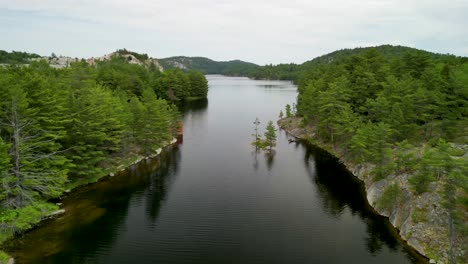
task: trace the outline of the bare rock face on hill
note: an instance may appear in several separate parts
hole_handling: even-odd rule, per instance
[[[111,59],[115,56],[123,58],[130,64],[139,65],[149,67],[153,66],[160,71],[163,71],[164,69],[158,59],[148,57],[146,54],[140,54],[123,49],[118,51],[109,53],[99,57],[92,57],[85,60],[89,65],[94,65],[100,61],[106,61]],[[83,59],[69,57],[65,56],[57,56],[54,55],[50,56],[46,56],[35,58],[30,59],[30,61],[39,61],[44,60],[49,63],[50,66],[56,68],[63,68],[67,67],[72,63],[79,61]]]
[[[31,61],[39,61],[44,60],[49,63],[50,66],[54,68],[64,68],[70,65],[71,63],[79,61],[79,59],[65,56],[43,56],[45,57],[36,58],[32,58]]]
[[[109,60],[115,56],[121,57],[126,59],[126,61],[130,64],[134,64],[144,66],[148,66],[148,67],[153,64],[158,70],[162,71],[164,70],[162,66],[158,60],[154,58],[148,58],[142,59],[137,58],[134,54],[138,54],[137,53],[131,52],[124,52],[127,50],[118,50],[120,51],[113,52],[100,57],[93,57],[86,60],[88,64],[93,65],[95,65],[97,61],[104,61]],[[145,53],[146,56],[141,56],[144,57],[148,57]]]

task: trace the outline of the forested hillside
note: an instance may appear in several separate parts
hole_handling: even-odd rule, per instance
[[[413,227],[419,223],[425,224],[426,236],[423,240],[415,230],[406,234],[421,240],[432,258],[444,259],[443,254],[449,259],[456,258],[463,259],[464,255],[457,251],[465,244],[468,231],[467,221],[468,211],[468,64],[466,58],[438,55],[407,48],[404,53],[400,48],[387,50],[385,46],[382,53],[382,48],[338,52],[335,56],[324,56],[301,66],[299,78],[297,113],[302,119],[302,126],[313,126],[315,141],[329,145],[331,150],[347,162],[368,169],[364,179],[371,186],[385,186],[383,193],[374,206],[386,215],[391,215],[411,203],[411,222]]]
[[[197,70],[202,72],[205,74],[220,74],[232,76],[246,76],[254,69],[258,67],[258,65],[251,63],[238,60],[218,62],[207,58],[201,57],[188,57],[181,56],[177,57],[172,57],[159,60],[165,69],[172,69],[176,68],[186,70]]]
[[[207,97],[207,81],[202,73],[191,71],[186,73],[179,70],[170,70],[163,73],[156,69],[128,63],[116,55],[112,60],[99,62],[94,66],[90,66],[85,62],[72,63],[70,67],[62,69],[51,68],[45,61],[31,63],[28,67],[20,66],[0,67],[0,184],[0,242],[17,232],[28,228],[57,207],[53,204],[46,203],[49,199],[60,196],[64,191],[78,185],[95,181],[101,177],[124,167],[139,155],[150,155],[172,139],[179,123],[179,114],[177,108],[172,102]]]
[[[356,48],[352,49],[343,49],[326,54],[300,64],[292,64],[267,65],[251,69],[248,73],[248,77],[256,79],[269,79],[292,80],[297,82],[303,79],[307,79],[307,75],[317,66],[325,64],[330,64],[347,60],[352,56],[359,55],[364,55],[371,48]],[[446,62],[467,61],[468,58],[457,57],[452,55],[438,54],[412,48],[402,46],[382,45],[373,48],[385,59],[389,61],[389,63],[401,61],[408,54],[414,54],[418,53],[424,55],[433,62]],[[398,67],[398,65],[393,65],[393,67]]]

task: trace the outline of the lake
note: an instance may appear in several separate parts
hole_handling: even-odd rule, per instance
[[[399,239],[396,231],[385,218],[375,215],[366,202],[362,186],[337,160],[318,148],[300,143],[288,142],[288,135],[280,129],[274,155],[256,152],[252,145],[256,116],[261,121],[260,128],[262,135],[268,119],[276,122],[280,111],[285,105],[294,103],[297,95],[296,86],[287,81],[260,81],[234,77],[208,76],[209,84],[208,100],[192,102],[183,108],[184,142],[168,148],[157,158],[145,161],[114,177],[75,191],[63,200],[67,214],[57,219],[49,220],[7,246],[7,251],[17,258],[18,263],[419,263],[426,261]]]

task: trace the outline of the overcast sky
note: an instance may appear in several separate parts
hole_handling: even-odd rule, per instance
[[[259,64],[292,62],[299,63],[338,49],[386,44],[403,45],[436,52],[468,56],[468,0],[237,0],[41,0],[0,0],[0,49],[33,52],[43,55],[60,54],[75,57],[100,56],[120,48],[145,53],[152,57],[160,58],[179,55],[208,57],[217,60],[241,59]]]

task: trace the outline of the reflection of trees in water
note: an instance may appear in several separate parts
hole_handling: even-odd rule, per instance
[[[258,172],[259,164],[258,159],[258,155],[260,152],[260,150],[259,149],[254,149],[252,152],[253,157],[254,155],[253,166],[256,172],[257,170]]]
[[[313,146],[307,146],[306,153],[304,159],[305,165],[311,180],[316,184],[318,192],[318,196],[321,200],[324,211],[333,218],[338,218],[342,215],[345,208],[349,208],[353,216],[358,215],[366,224],[367,236],[364,241],[370,254],[375,255],[385,247],[393,251],[400,251],[407,255],[408,259],[415,263],[419,262],[424,259],[408,247],[403,247],[396,236],[396,231],[386,219],[373,213],[366,200],[364,186],[352,175],[346,169],[337,159],[325,151]],[[315,169],[311,165],[311,157],[315,162]]]
[[[173,146],[162,152],[159,157],[141,162],[119,175],[83,188],[73,193],[63,201],[68,212],[62,217],[48,222],[39,228],[27,233],[21,238],[16,240],[9,250],[14,256],[18,258],[18,262],[37,263],[86,263],[95,259],[102,248],[110,248],[120,236],[120,232],[127,221],[127,214],[132,200],[138,201],[146,194],[147,203],[146,214],[152,221],[156,220],[161,202],[166,196],[171,177],[177,172],[180,159],[180,152],[177,146]]]
[[[264,154],[266,162],[266,164],[268,171],[271,171],[272,168],[274,163],[274,159],[276,152],[275,150],[271,150],[270,152],[265,152]]]
[[[190,101],[186,101],[178,103],[177,106],[179,110],[184,116],[188,114],[198,115],[202,114],[207,110],[208,104],[208,99],[200,99],[198,100]]]
[[[150,171],[150,186],[146,193],[146,216],[152,223],[156,222],[159,212],[161,206],[167,195],[169,188],[172,183],[173,176],[177,174],[179,167],[181,155],[179,148],[175,147],[170,151],[164,152],[158,157],[159,165],[157,169]]]

